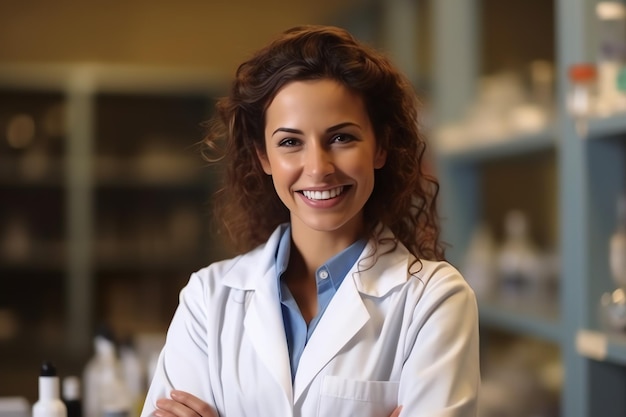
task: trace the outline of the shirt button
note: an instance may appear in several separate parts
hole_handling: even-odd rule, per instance
[[[319,277],[322,279],[327,279],[329,275],[327,271],[325,270],[323,270],[319,272]]]

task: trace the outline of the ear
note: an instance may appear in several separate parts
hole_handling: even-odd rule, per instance
[[[387,156],[387,151],[379,147],[377,150],[374,160],[374,167],[375,169],[379,169],[383,167],[385,165]]]
[[[271,166],[268,158],[266,152],[258,148],[256,148],[256,153],[263,170],[267,175],[271,175]]]

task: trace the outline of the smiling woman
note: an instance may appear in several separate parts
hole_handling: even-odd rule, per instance
[[[384,166],[386,152],[378,147],[370,121],[362,98],[338,82],[328,79],[310,81],[298,81],[288,84],[277,93],[266,111],[265,150],[257,151],[265,174],[271,175],[276,192],[290,213],[291,231],[293,242],[308,242],[314,236],[328,241],[319,247],[325,251],[315,250],[320,257],[327,259],[361,237],[364,233],[362,210],[374,187],[374,170]]]
[[[184,288],[143,409],[142,417],[229,416],[358,416],[383,417],[404,415],[470,417],[476,414],[479,380],[477,308],[474,294],[455,268],[443,260],[436,209],[437,180],[424,172],[423,159],[426,143],[418,130],[416,98],[410,85],[385,57],[338,28],[309,26],[290,29],[239,67],[229,95],[217,103],[218,117],[211,121],[205,143],[212,158],[224,158],[227,169],[223,187],[217,196],[219,220],[241,251],[241,256],[213,264],[195,273]]]

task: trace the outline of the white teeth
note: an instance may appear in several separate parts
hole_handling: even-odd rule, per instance
[[[320,191],[313,191],[303,190],[302,192],[305,197],[312,200],[327,200],[336,197],[342,193],[344,186],[338,187],[330,190]]]

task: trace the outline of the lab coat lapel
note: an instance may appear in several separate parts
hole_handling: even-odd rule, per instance
[[[291,404],[292,394],[292,387],[289,357],[280,304],[276,287],[275,270],[272,266],[263,277],[257,277],[258,283],[252,296],[244,321],[244,328],[256,352],[268,371],[282,388],[286,396],[286,400]]]
[[[354,336],[367,322],[370,316],[349,273],[341,285],[328,306],[305,348],[300,359],[294,383],[294,403],[296,403],[307,387],[320,371]]]
[[[317,375],[370,320],[370,315],[362,299],[363,294],[373,298],[384,297],[396,287],[405,283],[408,278],[407,270],[412,256],[401,243],[395,244],[385,238],[394,238],[389,229],[383,229],[379,237],[380,243],[369,242],[359,259],[347,275],[322,316],[303,352],[299,362],[294,383],[294,403],[296,403]]]

